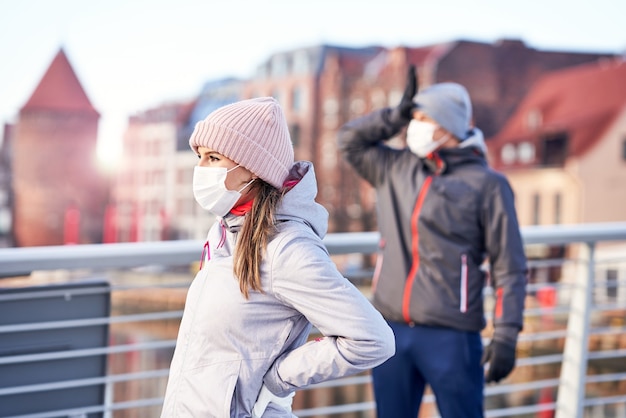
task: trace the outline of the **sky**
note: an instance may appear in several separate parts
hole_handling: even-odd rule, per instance
[[[118,0],[97,1],[76,0],[0,0],[0,120],[1,124],[14,122],[20,109],[28,100],[59,49],[63,48],[94,107],[100,112],[98,154],[108,164],[113,164],[120,150],[121,138],[129,116],[167,102],[188,100],[197,95],[205,82],[226,77],[251,77],[256,67],[273,53],[322,44],[358,47],[377,45],[388,47],[403,46],[416,47],[462,39],[490,43],[502,39],[521,39],[527,46],[540,50],[613,53],[623,55],[626,51],[626,1],[614,0],[438,0],[434,1],[412,0]]]

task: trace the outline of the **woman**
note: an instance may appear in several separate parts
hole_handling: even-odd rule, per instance
[[[197,124],[189,143],[200,159],[193,178],[194,197],[201,206],[218,217],[208,236],[201,267],[189,290],[173,359],[161,417],[291,417],[291,400],[295,390],[323,381],[370,369],[393,355],[395,348],[393,334],[381,316],[355,287],[338,272],[322,241],[327,229],[328,213],[315,200],[317,189],[313,166],[308,162],[294,162],[293,149],[282,109],[274,98],[257,98],[234,103],[218,109]],[[325,337],[306,342],[312,323]]]

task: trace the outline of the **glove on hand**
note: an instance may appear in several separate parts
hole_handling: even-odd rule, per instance
[[[405,90],[398,106],[392,109],[389,119],[393,124],[400,126],[406,125],[412,118],[412,112],[415,106],[413,98],[417,92],[417,88],[418,84],[417,80],[415,66],[410,64],[407,74],[407,78]]]
[[[489,363],[489,369],[485,377],[486,383],[497,382],[509,375],[515,366],[516,352],[516,345],[496,340],[492,340],[490,344],[486,348],[483,354],[481,362],[483,366],[487,363]]]
[[[292,408],[292,400],[296,392],[292,392],[285,397],[279,397],[275,395],[263,384],[260,392],[252,411],[252,418],[261,418],[270,402],[275,404],[290,412],[291,412]]]

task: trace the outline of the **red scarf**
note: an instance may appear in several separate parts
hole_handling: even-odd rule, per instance
[[[231,213],[237,216],[243,216],[251,210],[253,203],[254,199],[252,199],[231,209],[230,213]],[[295,180],[285,180],[283,187],[287,188],[291,188],[298,184],[300,180],[299,179]]]
[[[253,203],[254,200],[252,199],[233,208],[230,212],[231,213],[237,216],[242,216],[249,212],[251,210]]]

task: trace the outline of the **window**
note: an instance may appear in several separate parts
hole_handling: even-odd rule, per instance
[[[365,101],[361,98],[355,98],[351,100],[350,105],[350,109],[351,115],[357,116],[361,115],[365,112],[366,108],[366,106]]]
[[[294,112],[297,113],[301,110],[302,110],[302,99],[303,97],[301,88],[297,87],[295,87],[292,91],[291,103],[291,107]]]
[[[550,135],[543,138],[543,142],[542,165],[547,166],[564,166],[567,157],[568,137],[566,133],[557,133],[559,134]]]
[[[337,165],[338,161],[338,155],[335,143],[334,141],[325,140],[321,148],[322,160],[321,158],[322,165],[326,170],[330,170],[334,169]]]
[[[273,57],[271,64],[272,66],[271,73],[272,77],[285,77],[288,73],[288,64],[287,59],[285,55],[277,55]]]
[[[290,127],[290,134],[293,146],[296,147],[299,145],[301,138],[301,129],[299,124],[292,124]]]
[[[326,99],[323,104],[322,108],[323,114],[323,120],[322,122],[325,129],[336,129],[339,122],[339,117],[338,117],[340,105],[337,99],[332,97]]]
[[[176,203],[176,215],[181,216],[192,216],[193,214],[194,207],[194,203],[191,199],[185,198],[179,198]]]
[[[536,130],[541,126],[542,122],[542,115],[540,110],[535,108],[535,109],[530,110],[527,115],[527,126],[530,131],[534,131]]]
[[[279,90],[277,89],[273,89],[271,95],[277,101],[283,106],[281,94]]]
[[[539,225],[540,223],[540,196],[538,193],[534,193],[532,199],[532,225]]]
[[[188,168],[182,168],[177,170],[176,181],[177,184],[187,184],[191,182],[192,181],[193,171],[193,166],[192,166]]]
[[[296,74],[307,74],[309,71],[309,59],[308,55],[306,51],[297,51],[293,57],[293,72]]]
[[[403,93],[403,91],[399,90],[394,90],[389,93],[388,97],[388,101],[387,105],[390,106],[396,106],[400,101],[402,97]]]
[[[372,107],[376,109],[384,107],[386,104],[386,95],[383,89],[375,89],[371,94],[370,100],[371,100]]]
[[[533,143],[529,142],[521,142],[518,147],[518,155],[520,163],[532,163],[535,159],[535,147]]]
[[[323,107],[323,111],[325,115],[335,115],[338,113],[339,109],[339,104],[336,98],[329,98],[324,101]]]
[[[503,163],[504,164],[509,165],[514,163],[516,159],[516,149],[514,145],[512,144],[506,144],[502,147],[501,152],[501,159]]]

